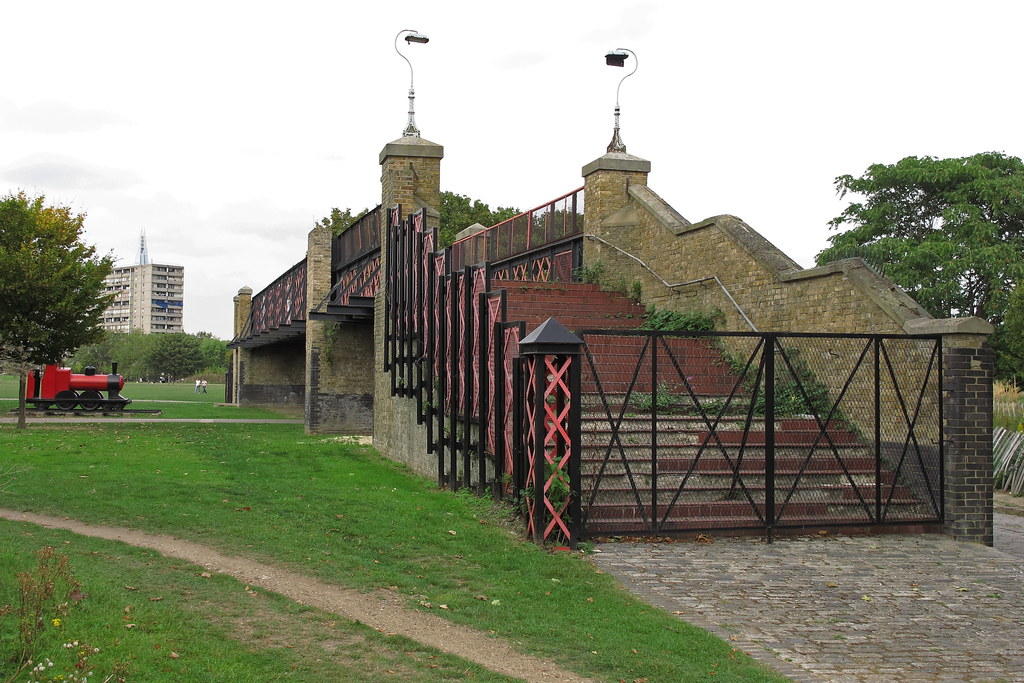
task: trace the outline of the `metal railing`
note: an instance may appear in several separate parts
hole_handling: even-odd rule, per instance
[[[468,266],[488,262],[495,263],[560,240],[583,233],[584,192],[581,187],[533,209],[522,213],[479,232],[456,241],[451,246],[451,270],[456,271]]]

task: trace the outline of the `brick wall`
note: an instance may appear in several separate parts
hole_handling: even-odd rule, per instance
[[[236,383],[238,387],[238,403],[245,405],[263,405],[295,410],[298,415],[304,410],[305,392],[305,372],[303,340],[299,339],[261,347],[238,350],[239,365]]]
[[[373,356],[371,327],[364,323],[337,323],[309,319],[306,323],[305,346],[305,428],[308,433],[370,434],[373,426],[373,372],[369,361]],[[307,248],[307,300],[313,309],[330,293],[331,281],[333,235],[328,228],[318,226],[309,232]]]
[[[384,289],[383,285],[375,303],[374,340],[374,399],[373,422],[374,445],[385,457],[407,464],[415,471],[426,476],[437,477],[436,457],[427,453],[426,425],[417,425],[417,408],[415,400],[390,396],[390,375],[383,371]],[[440,162],[443,155],[443,147],[418,137],[406,137],[385,145],[380,155],[382,196],[381,205],[383,212],[396,204],[402,206],[402,215],[407,216],[421,209],[427,209],[427,227],[435,227],[439,223],[440,191]],[[381,273],[386,273],[386,255],[382,249]],[[381,220],[382,230],[386,228],[387,220]]]

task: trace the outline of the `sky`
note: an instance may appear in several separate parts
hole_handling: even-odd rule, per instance
[[[84,240],[123,265],[136,263],[140,233],[145,231],[151,262],[185,265],[184,331],[232,338],[232,298],[243,285],[258,291],[304,257],[308,231],[335,206],[358,212],[380,203],[379,151],[401,135],[406,123],[409,67],[393,47],[399,30],[412,28],[430,37],[428,44],[401,45],[415,72],[416,121],[423,137],[444,146],[441,188],[498,206],[527,210],[582,186],[581,168],[604,153],[612,132],[616,89],[635,61],[622,70],[604,65],[604,53],[619,47],[634,51],[638,68],[620,87],[621,135],[630,153],[653,163],[648,185],[691,222],[726,213],[739,217],[806,268],[827,244],[829,223],[849,202],[836,196],[834,178],[911,156],[958,157],[991,150],[1024,157],[1020,48],[1024,3],[1009,0],[964,2],[901,0],[818,1],[562,0],[389,2],[180,0],[176,3],[102,0],[1,0],[5,27],[0,49],[5,81],[0,89],[0,195],[23,190],[87,215]]]

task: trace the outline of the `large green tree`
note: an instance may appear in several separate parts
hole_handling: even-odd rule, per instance
[[[69,351],[100,338],[99,319],[111,297],[104,295],[104,279],[112,267],[112,257],[96,255],[95,248],[82,242],[85,215],[75,213],[67,206],[48,206],[43,195],[31,197],[19,191],[0,198],[0,367],[20,375],[19,427],[25,426],[24,386],[27,372],[34,365],[59,362]]]
[[[514,208],[499,207],[492,211],[488,205],[478,200],[473,200],[466,196],[447,191],[441,191],[439,238],[440,246],[448,246],[453,242],[457,233],[475,223],[488,227],[517,215],[520,211]]]
[[[831,245],[816,257],[819,264],[850,256],[862,256],[907,290],[923,307],[937,317],[980,316],[998,326],[1004,318],[1011,292],[1024,278],[1024,164],[1019,158],[993,152],[959,158],[945,159],[908,157],[893,165],[872,164],[861,177],[841,176],[834,181],[841,197],[850,193],[863,196],[863,200],[851,203],[831,224],[832,228],[845,230],[829,238]]]
[[[148,367],[153,371],[174,380],[189,376],[203,369],[204,363],[201,340],[192,335],[181,333],[154,334],[145,359]]]

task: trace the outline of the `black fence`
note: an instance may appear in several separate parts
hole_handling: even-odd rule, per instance
[[[867,335],[623,332],[584,333],[582,478],[583,534],[589,536],[632,534],[652,535],[719,530],[802,528],[818,526],[927,524],[941,522],[943,515],[941,380],[941,343],[938,337]]]

